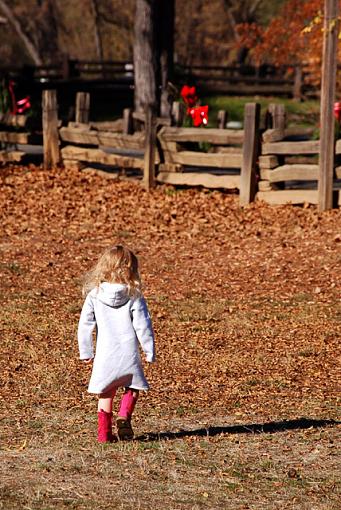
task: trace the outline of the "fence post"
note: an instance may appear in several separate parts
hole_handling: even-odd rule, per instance
[[[180,127],[182,126],[185,114],[185,108],[184,104],[178,101],[177,102],[173,102],[172,106],[171,119],[171,123],[173,126]]]
[[[147,107],[145,115],[145,142],[144,165],[144,175],[143,177],[145,189],[148,191],[155,186],[155,162],[156,140],[156,117],[154,112],[151,107]]]
[[[44,168],[49,169],[58,164],[60,160],[59,142],[58,123],[58,110],[56,90],[44,90],[42,96],[42,115],[43,137],[44,159]]]
[[[130,108],[125,108],[123,111],[123,133],[126,134],[132,134],[133,132],[133,122],[132,109]]]
[[[244,116],[244,131],[243,154],[243,159],[240,178],[240,206],[245,206],[254,200],[256,188],[256,165],[259,149],[259,134],[260,112],[260,103],[248,103],[245,105]]]
[[[270,105],[269,103],[268,111],[270,115],[271,121],[271,128],[279,130],[283,132],[283,136],[284,136],[284,132],[286,125],[286,117],[285,104],[272,103]]]
[[[227,122],[228,118],[228,112],[225,110],[219,110],[217,116],[217,127],[220,129],[225,129],[226,127]]]
[[[76,105],[75,122],[78,123],[83,123],[88,124],[89,122],[90,100],[90,93],[86,92],[77,92],[76,97]]]
[[[293,96],[294,100],[299,101],[301,101],[302,97],[303,74],[301,65],[296,65],[295,68],[294,80],[293,91]]]
[[[319,166],[318,195],[318,207],[321,212],[332,208],[333,204],[333,189],[334,157],[335,149],[334,145],[335,123],[333,112],[335,98],[336,82],[338,38],[339,26],[339,6],[337,0],[325,0],[325,4],[323,35],[322,77],[321,88],[320,117],[320,143]]]

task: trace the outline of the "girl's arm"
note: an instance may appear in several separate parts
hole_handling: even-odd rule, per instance
[[[92,332],[96,324],[93,302],[91,297],[92,296],[88,295],[85,300],[81,313],[78,328],[78,342],[80,355],[80,359],[84,360],[88,360],[94,358]]]
[[[150,316],[148,308],[145,300],[142,295],[134,300],[131,309],[133,326],[136,333],[137,337],[146,356],[147,362],[155,362],[155,348],[154,335]]]

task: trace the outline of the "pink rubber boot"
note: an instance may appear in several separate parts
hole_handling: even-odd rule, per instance
[[[131,417],[135,407],[139,394],[138,390],[128,389],[125,390],[125,391],[121,399],[119,411],[117,419],[117,428],[118,436],[120,440],[130,440],[134,438],[134,433],[131,424]]]
[[[112,426],[112,413],[107,412],[101,409],[98,413],[98,442],[102,443],[111,442],[113,441]]]

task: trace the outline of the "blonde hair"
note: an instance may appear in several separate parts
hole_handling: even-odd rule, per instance
[[[138,262],[137,258],[133,252],[127,248],[121,245],[117,245],[111,247],[104,252],[93,269],[88,272],[84,279],[83,294],[87,294],[92,289],[98,287],[103,282],[126,284],[127,287],[128,295],[133,296],[141,292],[141,281],[139,273]]]

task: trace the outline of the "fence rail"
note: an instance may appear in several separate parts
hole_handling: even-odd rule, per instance
[[[225,66],[211,65],[203,66],[195,65],[191,66],[176,64],[174,74],[174,81],[179,84],[190,82],[197,85],[202,93],[209,94],[222,93],[244,95],[275,95],[290,96],[299,99],[307,95],[311,96],[318,95],[318,89],[310,83],[308,67],[296,65],[276,66],[265,64],[257,67],[248,65],[229,65]],[[52,87],[60,82],[79,82],[90,83],[103,82],[114,85],[121,85],[128,89],[132,89],[134,85],[134,67],[132,61],[92,61],[66,59],[53,65],[14,67],[16,66],[0,67],[0,77],[8,77],[17,81],[29,81],[38,85],[47,83]]]

